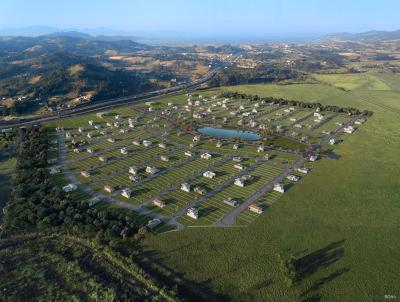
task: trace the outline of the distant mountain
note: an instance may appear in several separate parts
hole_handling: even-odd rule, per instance
[[[125,51],[134,51],[142,49],[147,49],[151,48],[150,46],[133,41],[122,37],[113,39],[101,37],[98,38],[84,33],[71,31],[72,32],[58,32],[35,37],[26,37],[18,36],[14,37],[8,36],[0,36],[0,53],[9,51],[28,52],[38,55],[45,53],[60,51],[75,53],[81,55],[92,55],[102,53],[108,50]]]
[[[396,40],[400,39],[400,30],[396,30],[394,31],[370,31],[359,33],[340,33],[323,37],[326,39],[336,39],[353,41],[360,40],[373,40],[377,41],[388,40]]]

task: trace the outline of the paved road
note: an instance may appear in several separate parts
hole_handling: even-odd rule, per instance
[[[0,121],[0,129],[14,127],[19,127],[53,120],[61,118],[66,118],[98,111],[100,111],[116,107],[128,105],[132,103],[136,103],[159,99],[168,96],[178,95],[187,90],[196,90],[203,84],[207,82],[214,77],[221,68],[219,67],[212,70],[198,80],[171,88],[158,90],[156,91],[144,93],[112,99],[93,104],[79,106],[72,109],[64,109],[54,113],[44,116],[37,116],[32,118],[28,118],[16,121]]]
[[[272,190],[275,184],[280,182],[289,175],[294,168],[302,167],[306,159],[302,158],[289,167],[286,168],[285,171],[275,177],[270,181],[263,186],[260,190],[256,192],[251,196],[244,202],[237,207],[233,208],[233,210],[217,221],[212,225],[217,226],[231,226],[235,224],[237,216],[243,211],[247,209],[249,205],[255,202],[261,198],[270,191]]]

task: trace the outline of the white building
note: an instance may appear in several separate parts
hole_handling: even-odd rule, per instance
[[[308,174],[310,170],[309,168],[305,167],[301,167],[297,169],[297,171],[303,173],[304,174]]]
[[[203,173],[203,175],[204,177],[212,179],[215,178],[216,174],[214,172],[210,171],[207,171]]]
[[[158,169],[154,167],[147,166],[145,171],[147,171],[145,172],[152,175],[158,172]]]
[[[152,142],[147,140],[143,140],[142,143],[145,147],[148,147],[152,145]]]
[[[296,182],[299,180],[299,177],[295,175],[288,175],[286,178],[289,180]]]
[[[91,148],[87,148],[86,151],[91,154],[94,153],[93,149]]]
[[[104,185],[104,190],[109,193],[112,193],[114,189],[111,185]]]
[[[91,127],[92,126],[94,125],[94,121],[93,120],[89,120],[88,123]]]
[[[78,132],[82,133],[85,129],[83,127],[79,127],[78,130]]]
[[[258,153],[264,152],[265,150],[265,149],[264,145],[260,145],[257,150]]]
[[[331,138],[329,141],[330,145],[334,145],[336,143],[335,138]]]
[[[115,139],[110,137],[110,138],[107,139],[108,142],[113,143],[115,142]]]
[[[160,158],[162,161],[167,162],[169,161],[169,157],[165,155],[161,155]]]
[[[275,183],[273,190],[281,193],[284,193],[285,191],[283,184],[277,183],[276,185]]]
[[[193,155],[194,154],[190,151],[186,151],[184,154],[189,157],[192,157]]]
[[[128,188],[126,188],[122,190],[121,194],[123,197],[130,198],[132,194],[132,191]]]
[[[207,159],[207,160],[212,158],[212,155],[208,153],[204,153],[202,154],[201,155],[202,160],[203,159]]]
[[[124,147],[120,149],[121,154],[126,155],[128,154],[128,151],[126,147]]]
[[[63,187],[62,186],[63,191],[67,193],[70,192],[71,192],[77,189],[77,186],[74,184],[69,184],[67,185]]]
[[[141,143],[137,140],[133,140],[132,143],[134,145],[139,146],[140,144]]]
[[[160,142],[158,145],[159,147],[165,149],[166,148],[166,144],[164,142]]]
[[[194,219],[198,219],[199,213],[198,215],[198,210],[196,208],[192,207],[188,209],[186,215]]]
[[[197,135],[193,137],[193,142],[199,142],[201,138],[200,135]]]
[[[218,148],[222,147],[222,142],[220,141],[219,140],[216,144],[217,149]]]
[[[161,223],[161,220],[159,219],[151,219],[153,220],[149,220],[147,224],[147,227],[151,229],[155,228],[155,227]]]
[[[186,183],[182,183],[184,184],[181,184],[181,190],[186,192],[190,192],[191,191],[191,187],[190,184]]]
[[[247,184],[246,183],[252,179],[252,176],[248,175],[244,175],[240,177],[235,179],[234,184],[238,186],[243,187]]]
[[[349,126],[344,128],[343,129],[343,130],[345,133],[352,134],[355,130],[353,126]]]
[[[49,170],[49,174],[53,175],[54,174],[60,173],[61,171],[59,167],[53,166],[55,167],[50,167]]]
[[[93,137],[93,133],[89,132],[88,132],[86,136],[88,137],[86,138],[92,138]]]
[[[311,155],[309,158],[309,160],[313,162],[317,160],[318,159],[318,155]]]
[[[239,144],[237,143],[236,143],[233,145],[233,149],[236,150],[239,148]]]
[[[259,214],[261,214],[263,211],[261,207],[255,204],[250,204],[252,205],[249,205],[248,209],[253,212]]]
[[[239,156],[234,156],[232,159],[233,161],[238,163],[242,161],[242,158]]]
[[[90,172],[86,171],[81,171],[81,173],[80,173],[83,177],[88,178],[90,177]]]
[[[136,175],[138,172],[138,168],[135,166],[130,166],[129,169],[129,173],[133,175]]]
[[[224,198],[223,203],[229,205],[233,207],[235,207],[239,205],[239,202],[238,201],[233,199],[230,197],[229,197],[225,199]]]
[[[98,157],[99,161],[104,162],[108,161],[106,160],[108,159],[104,156],[100,156]]]
[[[244,166],[242,164],[238,163],[234,165],[234,168],[241,170],[245,169],[244,168]]]

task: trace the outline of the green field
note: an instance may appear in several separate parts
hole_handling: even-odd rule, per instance
[[[321,84],[266,85],[250,85],[222,88],[223,90],[309,101],[341,106],[349,106],[374,111],[374,115],[354,134],[346,137],[344,142],[334,147],[341,156],[339,160],[322,160],[312,173],[286,193],[247,228],[188,228],[179,232],[171,232],[146,238],[142,246],[151,252],[167,266],[184,275],[187,279],[212,288],[215,292],[235,301],[384,301],[384,295],[400,295],[399,283],[400,245],[398,229],[400,212],[400,179],[398,175],[400,168],[400,95],[398,78],[389,74],[323,75]],[[299,283],[290,287],[286,283],[278,259],[278,253],[285,257],[294,256],[301,265],[298,269],[302,277]]]

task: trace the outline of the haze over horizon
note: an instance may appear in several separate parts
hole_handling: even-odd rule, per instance
[[[235,0],[228,2],[206,0],[199,2],[176,0],[167,1],[151,0],[144,2],[122,0],[111,4],[109,1],[79,1],[75,0],[63,1],[40,0],[29,2],[18,0],[3,0],[0,4],[0,28],[4,33],[21,30],[32,27],[44,33],[54,30],[76,30],[96,34],[140,35],[155,38],[175,38],[184,40],[192,38],[199,40],[206,39],[224,39],[228,41],[275,39],[284,38],[312,38],[323,35],[341,32],[360,32],[372,30],[395,30],[400,28],[400,21],[397,13],[400,9],[400,3],[394,0],[370,1],[352,1],[338,0],[327,3],[315,0],[297,1],[286,0],[276,1],[251,0],[245,1]]]

